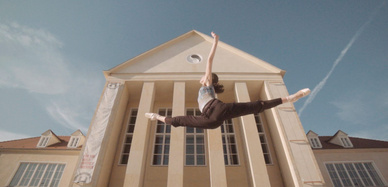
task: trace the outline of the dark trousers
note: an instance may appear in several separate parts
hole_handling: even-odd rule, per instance
[[[282,104],[281,98],[276,99],[263,101],[260,100],[258,101],[243,103],[224,103],[218,99],[214,99],[208,102],[205,106],[200,116],[188,116],[166,117],[166,123],[175,126],[173,127],[185,126],[206,129],[213,129],[219,127],[225,120],[246,115],[251,114],[256,114],[261,112],[265,110]]]

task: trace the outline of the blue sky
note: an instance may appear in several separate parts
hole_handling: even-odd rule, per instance
[[[312,130],[320,135],[332,135],[340,129],[352,136],[388,140],[388,2],[382,0],[366,1],[362,0],[324,1],[299,0],[287,1],[150,1],[0,1],[0,141],[37,136],[50,128],[58,135],[69,135],[78,129],[86,133],[103,88],[105,80],[102,72],[193,29],[209,35],[212,30],[220,35],[220,40],[244,51],[287,71],[284,80],[290,93],[309,86],[313,92],[309,97],[298,101],[295,105],[305,130]]]

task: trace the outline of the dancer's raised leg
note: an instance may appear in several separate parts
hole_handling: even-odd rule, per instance
[[[306,96],[310,94],[310,92],[311,92],[309,88],[305,88],[305,89],[300,90],[294,94],[290,95],[286,97],[282,98],[283,103],[290,102],[295,102],[301,98]]]
[[[167,117],[163,116],[159,115],[160,114],[152,113],[145,113],[145,117],[150,118],[150,120],[157,120],[161,121],[165,123],[165,118]]]

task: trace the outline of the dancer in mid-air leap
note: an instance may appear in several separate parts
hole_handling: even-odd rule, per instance
[[[214,41],[208,58],[205,75],[200,79],[200,83],[202,86],[199,91],[198,100],[199,108],[202,114],[199,116],[185,116],[167,117],[154,113],[147,113],[144,115],[152,120],[158,120],[174,126],[174,127],[185,126],[206,129],[213,129],[219,127],[225,120],[250,114],[255,114],[274,107],[283,103],[290,102],[294,102],[303,97],[308,95],[311,91],[307,88],[303,89],[292,95],[286,97],[263,101],[260,100],[246,103],[225,103],[215,98],[215,93],[222,93],[224,90],[222,85],[218,83],[218,76],[214,73],[212,73],[212,65],[219,38],[219,36],[213,32],[211,34],[214,39]]]

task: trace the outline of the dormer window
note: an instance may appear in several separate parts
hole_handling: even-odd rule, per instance
[[[347,134],[340,130],[328,141],[331,143],[336,145],[341,146],[345,148],[352,148],[353,146],[353,145],[350,140]]]
[[[319,139],[316,137],[312,137],[314,138],[309,138],[309,141],[312,148],[322,148],[322,146]]]
[[[343,147],[349,148],[347,147],[353,147],[353,146],[350,141],[347,137],[341,137],[340,139],[343,145]]]
[[[42,148],[50,146],[61,142],[61,140],[50,130],[48,130],[43,133],[42,133],[39,141],[37,145],[38,148]]]
[[[322,148],[322,145],[319,139],[318,134],[310,130],[307,134],[307,137],[309,141],[312,148]]]
[[[40,139],[39,143],[38,143],[37,147],[46,147],[50,138],[49,136],[42,136]]]
[[[70,148],[76,148],[82,146],[84,142],[85,138],[85,137],[81,131],[79,130],[78,130],[73,133],[72,133],[69,141],[67,147]]]
[[[79,144],[80,141],[80,137],[71,137],[71,138],[68,145],[69,148],[77,148]]]

